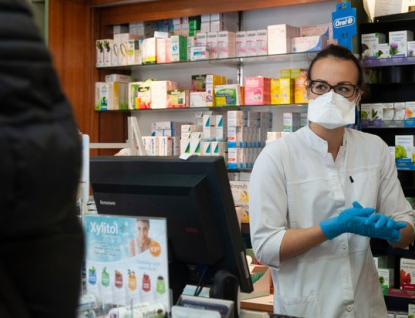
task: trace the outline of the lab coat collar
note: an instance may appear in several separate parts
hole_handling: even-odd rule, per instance
[[[320,137],[311,130],[309,126],[304,127],[298,131],[302,136],[309,147],[323,154],[327,154],[328,152],[328,142]],[[345,129],[345,132],[343,136],[343,142],[340,148],[344,147],[345,148],[347,144],[347,136],[349,132],[349,129]]]

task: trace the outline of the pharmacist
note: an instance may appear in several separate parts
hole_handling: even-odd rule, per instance
[[[252,245],[259,261],[271,267],[274,286],[274,313],[303,317],[387,317],[387,312],[370,246],[370,237],[385,239],[394,247],[406,248],[414,239],[413,210],[406,200],[397,176],[394,159],[390,154],[387,146],[379,137],[344,127],[355,122],[355,108],[364,90],[362,71],[359,62],[351,52],[339,46],[331,45],[316,56],[309,67],[307,83],[309,101],[308,110],[309,125],[270,144],[262,151],[255,164],[250,181],[250,217]]]

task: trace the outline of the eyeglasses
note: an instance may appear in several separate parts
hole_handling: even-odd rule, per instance
[[[329,92],[332,88],[334,92],[346,98],[348,98],[352,97],[355,93],[355,92],[359,90],[358,86],[351,84],[338,84],[334,86],[332,86],[325,82],[321,81],[310,81],[308,87],[310,88],[311,92],[317,95],[322,95]]]

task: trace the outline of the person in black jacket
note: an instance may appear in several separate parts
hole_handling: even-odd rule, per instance
[[[32,317],[75,317],[81,283],[81,268],[84,250],[83,234],[80,222],[76,214],[75,194],[79,180],[81,160],[81,145],[70,104],[63,94],[48,51],[33,20],[31,12],[25,0],[0,0],[0,318],[13,317],[21,318]]]

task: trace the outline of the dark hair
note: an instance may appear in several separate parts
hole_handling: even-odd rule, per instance
[[[328,57],[332,57],[348,61],[352,61],[355,65],[358,71],[358,80],[357,85],[361,91],[366,92],[366,87],[363,78],[363,69],[359,61],[354,54],[345,47],[337,45],[331,44],[329,46],[318,53],[316,57],[312,60],[307,73],[307,82],[311,82],[311,72],[315,62]]]

